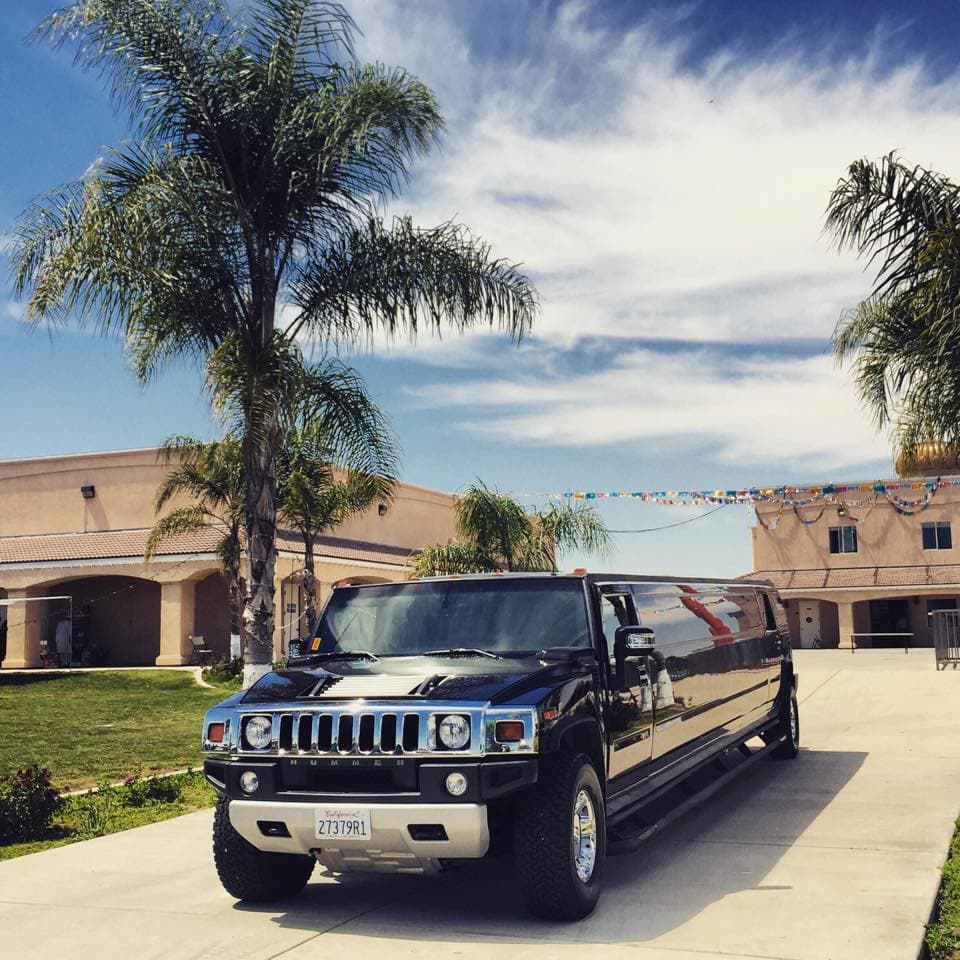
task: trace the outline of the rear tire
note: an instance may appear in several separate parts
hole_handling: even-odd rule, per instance
[[[531,913],[547,919],[565,921],[579,920],[592,912],[600,896],[606,849],[605,804],[599,777],[589,757],[584,754],[561,754],[541,761],[538,783],[527,795],[518,801],[515,822],[515,869],[523,896]]]
[[[221,795],[216,804],[213,828],[213,847],[216,870],[224,888],[232,897],[249,902],[266,902],[293,898],[301,892],[311,876],[315,862],[312,856],[259,851],[233,828],[229,818],[229,799]]]
[[[780,722],[780,734],[782,738],[778,747],[770,754],[777,759],[794,759],[799,755],[800,737],[800,727],[798,703],[795,691],[791,690],[790,695],[786,703]]]

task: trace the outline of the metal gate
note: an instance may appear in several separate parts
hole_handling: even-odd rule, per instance
[[[938,669],[944,669],[949,663],[955,669],[960,660],[960,610],[948,610],[931,611],[933,628],[936,662]]]

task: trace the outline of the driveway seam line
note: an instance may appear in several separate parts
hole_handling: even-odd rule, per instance
[[[799,702],[804,703],[810,699],[824,686],[837,676],[844,669],[841,667],[825,679],[806,695],[800,698]]]

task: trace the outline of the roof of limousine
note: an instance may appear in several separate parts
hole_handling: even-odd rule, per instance
[[[466,580],[508,580],[551,579],[580,580],[597,583],[648,582],[680,585],[745,586],[772,587],[771,581],[759,578],[737,578],[727,579],[704,577],[684,577],[631,574],[611,572],[589,572],[582,569],[571,572],[505,572],[462,574],[452,574],[432,577],[416,578],[409,582],[444,582]],[[356,584],[356,586],[375,586],[384,584]]]

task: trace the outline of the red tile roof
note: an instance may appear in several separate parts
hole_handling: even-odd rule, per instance
[[[851,568],[784,570],[763,570],[744,575],[743,579],[766,579],[782,590],[837,590],[874,587],[878,588],[944,586],[960,586],[960,565],[855,567]]]
[[[147,528],[47,535],[0,537],[0,565],[97,559],[121,559],[142,558],[149,534]],[[413,549],[332,537],[319,537],[316,549],[317,559],[341,559],[402,565]],[[157,556],[213,554],[222,539],[222,527],[213,525],[191,533],[178,534],[164,540],[157,552]],[[301,553],[303,540],[298,534],[288,531],[278,531],[277,546],[280,551]]]

